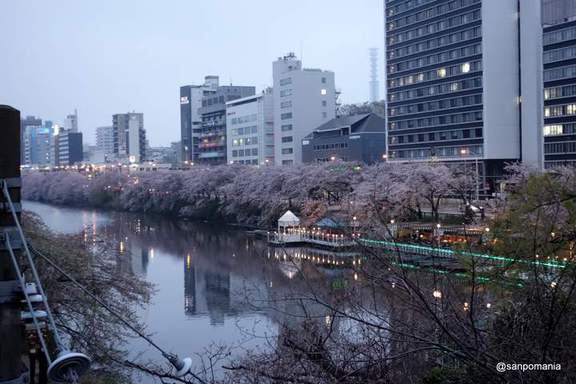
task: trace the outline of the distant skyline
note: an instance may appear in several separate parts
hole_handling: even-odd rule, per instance
[[[260,91],[272,83],[272,61],[291,51],[302,57],[304,66],[335,71],[337,87],[342,91],[341,101],[347,103],[368,102],[370,65],[368,51],[372,47],[379,47],[380,83],[383,89],[383,0],[317,0],[311,1],[297,0],[287,3],[265,0],[213,0],[204,2],[186,1],[118,1],[102,0],[97,2],[24,0],[5,2],[0,15],[0,48],[3,58],[0,62],[0,104],[8,104],[20,110],[23,116],[33,115],[62,124],[67,115],[78,109],[79,128],[84,134],[84,143],[95,144],[95,128],[112,124],[112,114],[133,111],[144,113],[144,123],[151,146],[165,145],[180,140],[179,89],[181,85],[201,83],[205,75],[219,75],[221,84],[254,85]]]

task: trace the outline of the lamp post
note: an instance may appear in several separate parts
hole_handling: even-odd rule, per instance
[[[475,165],[475,201],[479,201],[479,165],[478,158],[477,155],[474,159]],[[460,154],[463,156],[467,156],[469,153],[469,149],[467,148],[464,148],[460,149]]]

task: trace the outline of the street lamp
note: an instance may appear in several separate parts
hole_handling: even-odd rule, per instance
[[[479,199],[479,170],[478,157],[476,156],[474,160],[475,162],[475,200],[478,201]],[[470,152],[469,148],[461,148],[459,152],[460,152],[460,155],[465,156],[467,156]]]

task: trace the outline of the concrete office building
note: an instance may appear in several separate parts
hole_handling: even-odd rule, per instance
[[[21,149],[20,153],[22,165],[32,165],[32,154],[31,150],[32,146],[32,135],[35,134],[36,130],[42,127],[42,119],[38,118],[34,116],[27,116],[26,118],[22,118],[20,122],[20,141]]]
[[[255,93],[255,87],[249,86],[231,86],[220,86],[213,92],[211,92],[202,99],[202,107],[198,109],[200,115],[202,120],[201,127],[195,135],[198,139],[197,152],[195,163],[212,165],[227,164],[226,115],[226,104],[227,102],[254,95]]]
[[[303,163],[316,163],[340,160],[345,161],[356,161],[371,164],[384,160],[386,145],[386,128],[385,119],[373,113],[338,117],[320,126],[302,140]]]
[[[292,52],[284,57],[279,58],[273,64],[273,86],[275,158],[275,163],[279,165],[288,165],[302,163],[302,139],[318,126],[336,117],[336,107],[337,93],[335,87],[335,80],[333,72],[316,69],[308,69],[302,68],[302,64]]]
[[[67,115],[65,120],[64,127],[65,130],[74,133],[78,132],[78,114],[76,109],[73,114]]]
[[[104,126],[102,127],[96,127],[96,150],[107,155],[114,155],[114,130],[112,126]]]
[[[46,122],[46,124],[37,126],[31,125],[26,125],[23,137],[23,145],[24,152],[22,165],[50,166],[52,162],[52,131],[51,122]]]
[[[146,133],[144,127],[144,122],[143,113],[133,113],[117,114],[113,115],[114,154],[118,160],[124,161],[128,161],[132,163],[140,163],[146,159]]]
[[[206,76],[203,85],[188,85],[180,87],[180,108],[181,130],[181,160],[190,163],[196,162],[198,155],[198,150],[199,138],[202,128],[202,119],[198,109],[202,107],[202,99],[215,92],[218,88],[219,84],[219,80],[218,76]]]
[[[576,0],[542,0],[542,21],[544,26],[551,26],[556,24],[560,24],[571,20],[575,17],[576,11]]]
[[[83,144],[82,133],[63,129],[55,137],[55,166],[67,166],[82,162],[83,160]]]
[[[273,109],[273,98],[272,89],[270,87],[259,95],[251,96],[226,103],[227,135],[227,156],[229,164],[274,165],[274,132]]]
[[[541,24],[541,1],[494,0],[447,0],[441,1],[421,0],[417,1],[385,0],[387,80],[388,157],[392,161],[423,161],[434,159],[451,162],[473,161],[479,165],[479,177],[485,176],[484,181],[493,182],[501,173],[505,162],[520,159],[526,163],[539,167],[543,165],[542,112],[542,37],[540,29],[535,27]]]
[[[544,47],[543,60],[544,70],[543,74],[544,82],[544,152],[545,160],[544,165],[546,169],[562,166],[576,166],[576,0],[543,0],[543,43]]]

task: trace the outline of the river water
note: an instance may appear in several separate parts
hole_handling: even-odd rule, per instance
[[[122,268],[128,273],[137,275],[154,284],[155,292],[149,304],[141,312],[141,317],[156,342],[164,348],[181,356],[201,356],[216,345],[233,346],[233,355],[239,355],[248,350],[266,345],[273,339],[280,322],[286,323],[286,318],[258,303],[265,303],[273,291],[289,290],[294,277],[300,269],[291,263],[283,262],[287,252],[268,248],[266,242],[241,231],[227,227],[170,220],[146,215],[60,207],[25,201],[24,209],[38,214],[52,231],[63,233],[80,233],[102,236],[120,248]],[[337,286],[343,282],[342,275],[350,272],[345,268],[328,268],[316,267],[311,273],[330,285]],[[138,339],[129,340],[128,348],[134,353],[143,352],[142,358],[162,362],[160,354]],[[324,267],[335,255],[313,253],[318,251],[293,249],[299,258],[322,258]],[[137,381],[145,383],[154,382],[150,377],[142,377]]]

